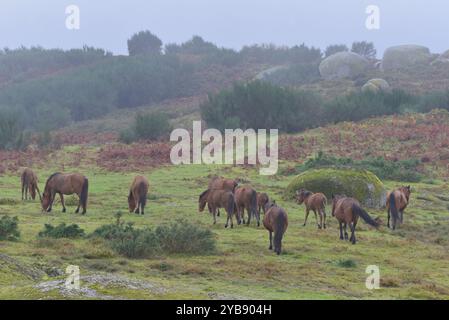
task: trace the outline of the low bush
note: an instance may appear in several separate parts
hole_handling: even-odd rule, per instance
[[[46,237],[51,238],[79,238],[84,236],[85,234],[84,230],[80,228],[77,224],[68,225],[68,227],[65,223],[61,223],[61,224],[55,227],[53,225],[49,224],[45,224],[44,229],[43,231],[39,232],[38,236],[42,238]]]
[[[155,230],[147,229],[135,229],[132,223],[125,223],[117,219],[117,223],[108,225],[104,225],[95,230],[92,234],[93,237],[99,237],[107,240],[112,249],[121,255],[131,258],[149,258],[159,254],[181,253],[194,254],[201,254],[211,252],[215,249],[215,240],[213,234],[210,230],[202,228],[188,222],[181,220],[166,226],[158,226]]]
[[[0,218],[0,241],[5,241],[3,240],[11,241],[15,241],[19,239],[20,237],[20,232],[18,228],[18,219],[19,218],[15,217],[4,216]]]

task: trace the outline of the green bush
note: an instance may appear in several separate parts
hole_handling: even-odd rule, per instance
[[[18,219],[19,218],[15,217],[4,216],[0,218],[0,241],[6,240],[9,241],[15,241],[19,239],[20,237],[20,232],[18,229]]]
[[[205,229],[184,220],[181,220],[166,226],[160,226],[156,228],[155,233],[159,241],[162,251],[168,253],[183,253],[198,254],[215,251],[215,241],[213,233],[209,229]]]
[[[154,231],[150,229],[135,229],[132,223],[125,223],[118,220],[116,224],[106,225],[100,227],[93,232],[91,236],[106,239],[113,250],[120,254],[129,258],[149,258],[159,254],[181,253],[192,254],[202,254],[212,252],[215,248],[215,240],[211,231],[197,226],[185,221],[179,221],[170,225],[157,227]]]
[[[121,132],[119,138],[122,142],[126,143],[130,143],[137,140],[155,140],[159,139],[164,136],[168,136],[171,130],[171,125],[170,125],[168,116],[164,113],[156,112],[152,112],[150,113],[138,113],[135,118],[133,125],[129,128]]]
[[[22,115],[19,111],[12,108],[0,107],[0,149],[18,149],[23,148],[26,144],[26,140],[24,131],[23,126]]]
[[[201,110],[202,118],[207,122],[209,126],[220,130],[240,128],[243,129],[251,128],[258,129],[271,129],[276,128],[284,132],[293,132],[302,130],[320,125],[322,116],[321,111],[321,100],[312,93],[303,91],[296,91],[292,89],[278,87],[263,81],[254,81],[246,84],[239,83],[235,84],[231,90],[225,90],[215,95],[210,95],[208,100],[200,106]]]
[[[65,222],[55,227],[53,225],[49,224],[45,224],[44,229],[43,231],[39,232],[38,236],[42,238],[44,237],[51,238],[79,238],[84,236],[85,234],[84,230],[80,228],[77,224],[74,224],[66,226]]]

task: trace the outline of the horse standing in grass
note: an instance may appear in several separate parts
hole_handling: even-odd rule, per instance
[[[235,199],[239,218],[245,225],[245,220],[244,216],[245,208],[248,216],[247,225],[249,225],[251,221],[251,217],[254,216],[257,221],[257,226],[260,226],[260,217],[259,213],[257,209],[257,192],[253,188],[249,187],[238,187],[235,191]]]
[[[144,215],[144,209],[146,205],[148,191],[149,189],[149,183],[147,178],[143,176],[136,176],[133,181],[130,188],[128,199],[129,211],[138,214]]]
[[[257,202],[259,217],[260,215],[262,210],[265,215],[265,205],[269,202],[269,198],[267,194],[265,193],[259,193],[258,191],[257,196]]]
[[[77,194],[79,198],[79,203],[75,212],[79,213],[80,207],[84,208],[82,214],[85,214],[87,209],[88,189],[88,179],[84,176],[80,174],[71,174],[53,173],[48,179],[45,185],[42,202],[42,209],[48,212],[51,212],[53,203],[55,199],[56,194],[59,194],[63,208],[62,212],[66,212],[66,209],[63,195],[68,195]]]
[[[276,205],[275,202],[269,202],[265,204],[266,212],[264,216],[263,223],[264,227],[269,231],[269,250],[273,250],[273,241],[274,243],[274,251],[278,256],[281,252],[282,248],[282,240],[283,236],[287,229],[288,225],[288,217],[286,211],[282,208]],[[274,232],[274,237],[272,236]]]
[[[224,190],[234,192],[238,184],[237,180],[231,179],[227,179],[222,177],[216,176],[214,176],[210,181],[208,185],[208,189],[213,190]],[[220,212],[218,209],[217,214],[217,216],[220,216]],[[209,212],[212,212],[210,206],[209,208]]]
[[[315,218],[319,229],[323,228],[326,229],[326,217],[325,206],[327,202],[326,196],[322,193],[313,193],[304,189],[299,189],[301,190],[296,191],[296,199],[299,204],[304,203],[306,208],[306,213],[304,222],[303,226],[307,226],[306,225],[310,210],[314,211]],[[317,211],[320,217],[320,223],[318,223]]]
[[[42,197],[38,186],[38,180],[37,176],[31,169],[27,168],[25,168],[21,176],[22,196],[22,200],[27,200],[28,198],[28,193],[29,191],[32,199],[33,200],[35,200],[36,194],[36,190],[39,196],[41,202],[42,201]]]
[[[332,195],[332,216],[335,216],[339,223],[340,233],[340,239],[343,240],[343,239],[348,240],[348,234],[345,227],[349,226],[351,232],[351,236],[349,240],[354,244],[356,243],[355,229],[359,218],[360,217],[368,224],[377,228],[379,225],[379,220],[377,217],[374,221],[365,210],[361,208],[360,203],[356,199],[340,195]],[[344,231],[344,237],[343,234],[343,229]]]
[[[236,213],[235,200],[234,195],[231,191],[211,189],[208,189],[199,195],[199,212],[203,212],[206,205],[207,204],[211,213],[213,214],[214,224],[216,224],[216,213],[219,208],[224,208],[227,213],[227,219],[226,223],[225,228],[227,228],[230,220],[231,224],[231,228],[233,228],[233,220],[232,216]],[[240,219],[237,215],[237,221],[240,225]]]
[[[409,202],[411,191],[411,186],[404,186],[397,189],[387,193],[387,200],[386,204],[388,215],[388,228],[390,228],[390,221],[391,215],[393,219],[392,229],[395,230],[396,226],[398,219],[401,224],[403,223],[403,213],[407,206]]]

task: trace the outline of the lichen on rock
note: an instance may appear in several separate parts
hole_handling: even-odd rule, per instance
[[[372,208],[380,208],[385,205],[386,195],[385,187],[378,177],[368,170],[347,169],[325,168],[323,169],[316,169],[307,171],[294,178],[287,188],[287,197],[292,198],[297,190],[304,188],[313,192],[323,192],[330,201],[332,194],[342,194],[355,198],[364,206]]]

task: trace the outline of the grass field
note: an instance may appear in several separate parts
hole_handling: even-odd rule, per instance
[[[449,199],[442,196],[448,192],[449,186],[445,181],[435,180],[414,184],[411,202],[404,216],[405,224],[394,233],[383,226],[378,231],[361,222],[357,231],[358,242],[355,246],[340,240],[336,220],[332,219],[328,205],[328,230],[317,230],[312,215],[307,226],[303,228],[304,208],[283,197],[283,191],[294,176],[260,176],[255,168],[244,168],[225,166],[161,166],[139,172],[116,173],[99,168],[91,161],[82,161],[74,167],[73,159],[78,147],[66,147],[49,156],[47,163],[36,170],[42,185],[48,175],[63,168],[65,172],[80,171],[89,177],[89,206],[87,215],[74,214],[76,199],[67,197],[68,213],[61,213],[61,206],[56,204],[52,213],[42,213],[38,201],[20,202],[20,180],[18,174],[7,173],[0,178],[0,211],[1,215],[18,216],[21,238],[17,242],[0,241],[0,299],[57,299],[62,298],[103,299],[172,299],[354,299],[405,298],[410,299],[449,298],[449,235],[447,231]],[[123,220],[134,222],[136,227],[152,227],[184,218],[212,230],[216,237],[217,249],[215,253],[206,255],[162,255],[149,259],[127,259],[112,251],[106,242],[95,239],[38,239],[37,234],[46,224],[75,223],[89,233],[101,225],[114,223],[116,211],[123,211]],[[212,216],[198,212],[197,196],[206,188],[209,178],[213,173],[232,178],[239,177],[254,186],[257,190],[266,192],[287,210],[289,217],[289,226],[283,242],[284,253],[279,256],[268,250],[268,234],[262,226],[236,226],[232,229],[224,229],[224,214],[219,218],[217,225],[212,225]],[[145,174],[151,182],[147,213],[143,216],[128,213],[126,199],[130,182],[136,173]],[[64,289],[65,269],[68,265],[78,265],[81,272],[81,291],[68,292]],[[381,289],[368,291],[365,286],[367,265],[379,265],[381,276]],[[386,211],[368,210],[372,216],[380,216],[386,222]],[[388,189],[397,186],[401,182],[383,181]],[[97,147],[90,147],[89,152],[98,151]],[[290,163],[282,162],[284,167]]]

